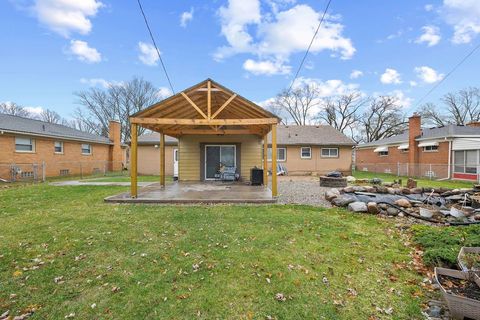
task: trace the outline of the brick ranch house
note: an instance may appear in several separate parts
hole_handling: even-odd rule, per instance
[[[337,170],[347,174],[351,173],[352,161],[352,148],[355,144],[352,140],[330,126],[326,125],[312,126],[300,126],[292,125],[288,126],[278,125],[277,130],[277,161],[285,167],[290,175],[323,174],[330,171]],[[160,164],[160,133],[147,133],[138,137],[138,173],[145,175],[157,175]],[[166,135],[165,140],[165,175],[178,175],[178,139]],[[271,163],[271,135],[268,135],[268,162]],[[271,170],[271,164],[268,169]]]
[[[121,143],[120,123],[111,120],[109,124],[109,138],[90,134],[61,125],[10,115],[0,114],[0,179],[8,181],[25,178],[36,178],[69,175],[90,174],[107,171],[120,171],[125,163],[125,150]]]
[[[356,170],[381,172],[412,176],[425,176],[433,178],[457,179],[464,180],[479,181],[480,177],[480,123],[475,121],[464,126],[450,125],[432,128],[421,128],[421,116],[415,113],[409,120],[408,130],[399,135],[363,144],[358,145],[356,149]]]

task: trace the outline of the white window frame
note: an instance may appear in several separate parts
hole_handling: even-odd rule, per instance
[[[57,154],[63,154],[64,152],[64,145],[63,141],[54,141],[54,153]],[[56,145],[58,142],[60,145],[61,151],[56,151],[57,146]]]
[[[378,155],[381,157],[385,157],[389,156],[389,151],[381,151],[377,153],[379,154]]]
[[[320,153],[321,158],[339,158],[339,148],[321,148]],[[337,154],[334,156],[331,155],[331,150],[336,150]],[[329,153],[329,155],[324,155],[323,152],[325,150],[330,150]]]
[[[480,170],[480,157],[479,150],[454,150],[453,153],[454,160],[453,163],[453,172],[455,173],[466,174],[470,174],[474,175],[480,173],[479,168]],[[476,164],[468,164],[467,161],[467,152],[476,152]],[[463,153],[463,163],[461,164],[457,164],[457,153],[461,153],[459,152]],[[475,167],[476,173],[468,172],[467,173],[467,168],[473,168],[471,167]],[[457,167],[463,168],[463,171],[456,171]]]
[[[312,151],[311,147],[301,147],[300,150],[300,155],[301,159],[311,159],[312,157]],[[309,156],[303,156],[303,153],[304,149],[308,149]]]
[[[286,147],[277,147],[277,158],[277,162],[285,162],[287,157],[287,152]],[[272,154],[272,148],[270,147],[268,147],[267,152],[267,161],[270,162],[273,160],[271,158]],[[279,155],[280,153],[278,151],[281,149],[285,150],[283,152],[284,157],[283,159],[279,159]]]
[[[35,139],[26,137],[15,137],[15,152],[22,153],[35,153]],[[27,145],[31,146],[31,150],[19,150],[17,149],[17,145],[22,145],[26,146]],[[30,144],[27,144],[17,143],[17,139],[30,140]]]
[[[437,145],[432,145],[430,146],[426,146],[422,148],[423,152],[438,152],[439,146]],[[426,149],[428,148],[431,150]],[[433,148],[435,149],[432,149]]]
[[[90,144],[81,144],[81,154],[84,155],[92,155],[92,145]],[[84,150],[85,149],[87,149],[83,147],[86,146],[88,146],[89,150],[89,153],[85,153]]]

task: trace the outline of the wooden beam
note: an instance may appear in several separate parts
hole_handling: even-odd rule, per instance
[[[209,120],[211,117],[211,82],[209,79],[207,82],[207,115]]]
[[[131,196],[132,198],[136,198],[138,194],[137,191],[138,186],[137,185],[137,154],[138,156],[137,149],[137,124],[131,124],[131,143],[130,164],[131,186]]]
[[[166,134],[162,133],[160,135],[160,147],[159,145],[160,153],[160,183],[161,187],[165,187],[165,135]]]
[[[221,111],[227,107],[230,103],[237,95],[238,94],[234,94],[213,114],[212,119],[216,118]]]
[[[267,187],[268,187],[268,137],[267,135],[269,134],[265,134],[263,138],[263,185]]]
[[[165,130],[164,133],[168,135],[183,135],[187,134],[192,135],[236,135],[255,134],[259,134],[260,132],[254,130],[244,129],[211,130],[209,129],[179,129],[177,130]]]
[[[130,122],[134,124],[142,124],[165,125],[205,125],[209,126],[214,125],[258,125],[273,124],[277,124],[278,120],[277,118],[261,118],[239,119],[184,119],[162,118],[139,118],[131,117]]]
[[[207,117],[204,113],[184,92],[181,92],[181,95],[190,103],[192,107],[194,107],[197,111],[203,118],[207,119]]]
[[[277,139],[276,124],[275,124],[273,125],[272,126],[272,175],[272,196],[275,197],[278,195],[277,184]]]

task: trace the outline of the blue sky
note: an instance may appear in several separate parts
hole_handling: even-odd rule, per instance
[[[168,84],[151,46],[150,40],[136,1],[88,0],[9,0],[0,2],[0,39],[3,47],[0,53],[0,101],[13,101],[32,108],[51,108],[67,118],[76,107],[74,92],[109,83],[124,81],[139,76],[154,83],[165,94],[168,90]],[[316,82],[325,96],[356,89],[368,94],[396,94],[407,112],[412,112],[418,100],[480,41],[480,0],[454,0],[432,1],[408,0],[397,1],[373,0],[355,1],[333,0],[326,21],[300,74],[303,82]],[[277,0],[168,1],[141,0],[175,89],[179,91],[209,77],[256,102],[266,102],[291,82],[327,1]],[[473,56],[425,100],[436,102],[444,93],[470,86],[479,86],[480,52]]]

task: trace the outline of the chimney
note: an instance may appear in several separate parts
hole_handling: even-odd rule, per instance
[[[472,121],[468,123],[467,122],[466,126],[471,127],[480,127],[480,121]]]
[[[123,155],[121,143],[121,125],[119,121],[113,120],[109,120],[109,139],[114,144],[110,146],[110,155],[109,159],[110,163],[110,171],[118,171],[122,170],[123,159]]]
[[[416,168],[412,165],[418,164],[419,160],[419,155],[418,144],[415,138],[422,134],[421,127],[421,117],[418,113],[414,113],[409,119],[409,152],[408,156],[409,162],[413,169]],[[414,170],[410,172],[415,173]]]

